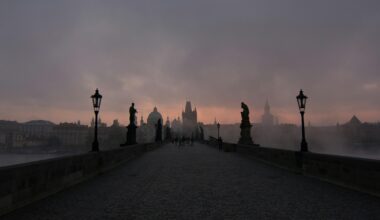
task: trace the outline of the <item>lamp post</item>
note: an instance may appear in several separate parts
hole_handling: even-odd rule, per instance
[[[301,148],[301,152],[308,152],[308,145],[306,141],[305,134],[304,117],[306,102],[306,101],[308,97],[304,95],[302,90],[300,90],[300,92],[298,96],[295,98],[297,98],[298,106],[300,111],[302,124],[302,135]]]
[[[102,97],[100,94],[98,89],[96,89],[95,94],[91,96],[91,100],[92,99],[95,116],[95,131],[94,140],[92,146],[92,151],[94,152],[98,152],[99,150],[98,133],[98,115],[101,103]]]
[[[220,123],[217,123],[218,135],[218,141],[220,137]]]

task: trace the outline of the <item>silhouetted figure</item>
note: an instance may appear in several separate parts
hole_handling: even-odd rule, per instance
[[[171,142],[172,141],[171,132],[171,128],[169,126],[165,126],[165,141]]]
[[[124,146],[136,144],[136,131],[137,127],[135,121],[136,123],[136,115],[137,111],[134,107],[134,103],[133,102],[129,110],[129,120],[130,122],[128,126],[127,127],[127,139],[125,144],[121,144],[120,146]]]
[[[129,119],[130,123],[129,123],[130,125],[133,124],[135,125],[136,123],[135,124],[136,120],[136,115],[137,111],[134,107],[134,103],[133,102],[129,110],[130,115]]]
[[[178,143],[178,149],[180,147],[182,143],[181,138],[177,137],[178,141],[177,139]]]
[[[249,109],[247,105],[243,102],[241,104],[241,108],[244,110],[241,112],[241,116],[242,118],[240,127],[241,129],[239,142],[238,142],[239,144],[250,145],[254,145],[254,144],[251,137],[251,128],[252,126],[249,119]]]
[[[156,126],[156,134],[155,141],[158,142],[162,142],[162,124],[161,119],[159,119]]]
[[[179,146],[179,142],[178,137],[177,135],[174,140],[174,144],[178,146]]]
[[[200,141],[204,141],[204,130],[202,126],[200,126]]]

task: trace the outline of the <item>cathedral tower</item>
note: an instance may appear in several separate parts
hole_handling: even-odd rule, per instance
[[[182,117],[183,127],[182,132],[183,130],[183,135],[187,137],[191,137],[192,134],[194,134],[197,128],[197,112],[196,107],[193,111],[192,109],[191,102],[189,101],[186,102],[185,111],[182,112]]]
[[[264,114],[262,116],[262,122],[261,120],[262,125],[266,127],[271,126],[275,125],[274,124],[274,117],[271,113],[270,111],[270,107],[268,101],[268,99],[265,104],[264,110]]]

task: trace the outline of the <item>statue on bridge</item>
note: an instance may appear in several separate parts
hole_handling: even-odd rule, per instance
[[[249,114],[249,109],[247,105],[243,102],[241,104],[241,108],[244,110],[241,112],[241,116],[242,118],[240,127],[241,129],[239,142],[238,142],[239,144],[248,145],[254,145],[259,146],[255,144],[254,143],[251,137],[251,132],[252,124],[250,123]]]
[[[242,121],[248,121],[249,123],[249,109],[247,105],[243,102],[241,104],[241,108],[243,109],[242,113],[241,111]]]
[[[129,124],[127,127],[126,143],[119,145],[123,147],[123,146],[132,145],[137,143],[136,140],[136,132],[137,128],[136,123],[136,115],[137,111],[134,106],[136,104],[132,103],[131,107],[129,109],[129,115],[130,113],[129,120]]]
[[[161,119],[158,119],[156,126],[156,133],[155,142],[157,142],[161,143],[162,141],[162,123]]]
[[[137,111],[134,107],[134,103],[133,102],[129,110],[130,116],[129,118],[130,124],[135,124],[136,126],[136,115]]]

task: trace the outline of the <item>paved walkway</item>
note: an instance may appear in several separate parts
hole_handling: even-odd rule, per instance
[[[187,146],[180,149],[173,145],[168,145],[149,153],[114,170],[9,214],[2,219],[66,219],[70,220],[87,219],[235,219],[380,219],[380,198],[353,191],[273,167],[241,156],[235,153],[218,152],[216,149],[203,145],[198,144],[192,147]]]

